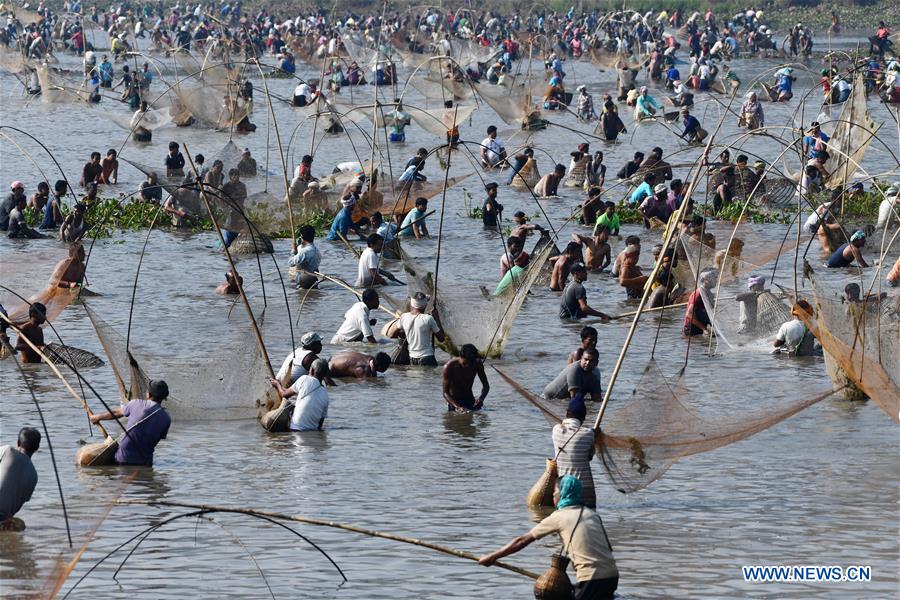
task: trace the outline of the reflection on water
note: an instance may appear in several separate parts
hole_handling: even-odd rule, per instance
[[[446,412],[439,369],[391,368],[379,381],[345,382],[331,390],[326,432],[270,435],[253,422],[191,421],[176,421],[158,450],[154,469],[77,469],[73,462],[79,439],[88,437],[84,413],[43,365],[28,365],[25,372],[46,412],[77,546],[118,495],[131,500],[180,500],[300,513],[407,535],[475,552],[489,551],[532,526],[523,498],[542,471],[552,440],[545,418],[488,369],[492,387],[483,412],[460,415]],[[748,440],[680,461],[648,489],[626,497],[610,487],[595,460],[598,507],[615,547],[625,597],[893,597],[898,586],[896,529],[900,441],[886,416],[873,406],[831,398]],[[72,597],[83,598],[264,597],[267,592],[247,552],[257,557],[277,597],[342,598],[524,598],[532,594],[530,579],[382,540],[296,525],[341,563],[350,581],[341,588],[328,561],[279,528],[255,520],[219,515],[214,518],[245,543],[246,551],[215,523],[185,520],[154,533],[127,564],[117,585],[109,580],[121,558],[96,570]],[[211,294],[227,267],[211,233],[153,232],[139,282],[132,335],[135,344],[178,365],[185,360],[241,352],[251,344],[241,305]],[[685,376],[689,405],[702,415],[735,419],[813,395],[830,385],[820,358],[798,360],[751,350],[707,356],[708,343],[692,343]],[[64,548],[65,532],[48,451],[34,456],[41,481],[21,515],[29,529],[0,540],[4,598],[27,594],[42,585],[56,552]],[[580,324],[561,324],[557,318],[559,295],[535,288],[515,322],[505,356],[495,363],[531,391],[540,392],[579,344]],[[98,112],[84,113],[80,106],[23,108],[15,79],[0,73],[3,123],[16,123],[47,141],[71,181],[91,152],[124,143],[126,137]],[[439,285],[496,285],[503,241],[464,214],[464,203],[481,204],[482,182],[475,176],[448,191]],[[291,324],[271,258],[262,261],[267,307],[262,329],[275,368],[306,331],[317,331],[328,341],[355,299],[331,283],[312,293],[290,290]],[[133,279],[145,234],[136,232],[96,241],[90,259],[91,307],[122,333],[127,325]],[[611,412],[634,388],[653,348],[662,373],[673,378],[684,364],[687,344],[680,334],[682,310],[642,320],[608,406]],[[739,574],[741,564],[870,564],[876,577],[868,586],[747,585]],[[73,576],[77,577],[119,543],[178,511],[123,505],[113,507]],[[618,144],[592,143],[613,173],[636,151],[659,145],[674,164],[692,164],[702,149],[685,147],[661,125],[641,125]],[[11,443],[19,426],[39,424],[27,387],[11,361],[0,362],[2,443]],[[169,140],[188,141],[192,152],[212,157],[228,140],[221,132],[165,128],[146,146],[125,143],[121,157],[160,166]],[[531,137],[542,174],[583,141],[578,134],[552,128]],[[68,344],[103,354],[82,307],[75,304],[55,322]],[[609,275],[589,277],[589,304],[617,315],[636,308]],[[594,325],[599,331],[600,366],[605,386],[628,331],[629,319]],[[352,280],[358,265],[343,245],[319,241],[324,271]],[[0,164],[1,180],[24,179],[32,192],[39,175],[25,157],[4,144]],[[0,259],[35,260],[59,244],[50,240],[13,242],[0,237]],[[323,174],[351,156],[346,137],[328,138],[319,145],[313,172]],[[565,67],[574,81],[586,83],[594,96],[613,87],[613,73],[571,62]],[[396,173],[417,148],[435,143],[421,129],[409,127],[407,143],[390,147],[390,169]],[[234,139],[274,173],[279,160],[262,131]],[[543,539],[509,561],[542,572],[557,542]],[[564,188],[560,198],[540,203],[555,225],[565,222],[580,200],[579,192]],[[500,186],[506,217],[521,209],[547,225],[532,197]],[[264,301],[255,258],[237,259],[258,314]],[[84,372],[108,404],[119,397],[108,365]],[[481,140],[487,126],[500,121],[481,107],[461,129],[464,139]],[[719,103],[701,97],[694,112],[709,130],[725,110]],[[627,235],[638,235],[647,250],[658,241],[658,232],[626,225],[611,250],[618,254]],[[405,244],[411,255],[433,269],[438,245],[432,240]],[[767,123],[793,126],[796,104],[765,106]],[[144,177],[123,162],[119,185],[104,194],[135,191]],[[750,135],[741,150],[764,157],[777,155],[772,139]],[[730,64],[746,82],[778,61],[756,60]],[[889,153],[871,150],[865,160],[871,173],[897,169]],[[48,265],[35,265],[32,277],[10,282],[28,296]],[[763,239],[781,243],[787,226],[753,226]],[[281,103],[274,107],[280,125],[295,126],[299,115]],[[309,128],[303,128],[288,151],[297,156],[309,147]],[[452,176],[476,170],[460,152],[453,157]],[[742,136],[729,117],[720,134],[726,143]],[[811,89],[818,77],[801,71],[795,92]],[[286,268],[289,240],[277,240],[275,259]],[[869,104],[876,121],[893,123],[882,104]],[[793,286],[789,260],[782,262],[778,283]],[[289,96],[293,81],[271,80],[274,92]],[[560,240],[589,230],[570,224],[560,230]],[[432,180],[442,174],[435,160],[424,171]],[[553,115],[568,126],[583,129],[570,115]],[[279,177],[270,178],[270,191],[280,195]],[[508,149],[525,142],[525,134],[517,132]],[[606,194],[613,201],[625,194],[621,186]],[[325,357],[345,349],[325,344]],[[719,240],[727,230],[724,222],[713,229]],[[112,102],[101,110],[127,112]],[[44,160],[49,180],[59,176]],[[437,215],[429,218],[430,230],[437,231]],[[362,351],[391,350],[387,343]],[[413,92],[406,102],[424,105]],[[649,271],[649,251],[639,261]],[[384,265],[399,274],[396,260]]]

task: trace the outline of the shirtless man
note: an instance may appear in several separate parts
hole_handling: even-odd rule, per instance
[[[56,266],[50,280],[51,282],[55,281],[58,288],[74,288],[82,283],[85,272],[85,252],[81,243],[74,243],[69,246],[69,257],[60,261]]]
[[[629,298],[639,298],[643,295],[644,286],[649,278],[643,274],[637,263],[640,251],[639,247],[629,246],[625,251],[622,267],[619,276],[619,282],[621,286],[625,287]]]
[[[565,287],[572,266],[581,261],[581,245],[574,241],[568,243],[563,253],[556,257],[551,257],[549,260],[554,262],[549,286],[551,291],[556,291],[561,292]]]
[[[585,265],[590,270],[594,270],[601,271],[611,264],[611,247],[608,242],[609,236],[609,229],[603,225],[594,230],[594,235],[590,237],[577,234],[573,234],[573,239],[577,242],[584,245],[585,249]]]
[[[21,362],[26,363],[41,363],[41,356],[24,340],[26,339],[39,348],[44,347],[44,341],[43,332],[41,326],[46,320],[46,308],[44,304],[37,302],[30,304],[28,313],[30,319],[24,324],[19,327],[19,336],[15,345],[15,350],[19,352]]]
[[[225,273],[225,282],[222,283],[216,288],[215,293],[222,295],[239,295],[239,285],[243,286],[243,278],[239,276],[236,279],[232,270]]]
[[[489,383],[484,370],[483,362],[479,359],[477,350],[473,344],[466,344],[461,347],[459,357],[451,359],[445,366],[443,370],[443,395],[448,405],[448,411],[465,412],[479,410],[483,407],[483,403],[490,389]],[[473,394],[472,387],[477,374],[482,386],[481,393],[477,401]]]
[[[355,378],[359,379],[376,378],[379,373],[384,373],[392,363],[389,355],[383,352],[379,352],[374,356],[354,351],[345,351],[332,357],[329,362],[329,372],[331,377],[340,378]]]
[[[596,349],[598,338],[598,333],[596,329],[590,326],[584,326],[580,332],[581,346],[569,354],[567,360],[567,365],[581,360],[582,354],[589,349]]]

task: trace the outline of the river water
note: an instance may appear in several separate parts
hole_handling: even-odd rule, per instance
[[[115,499],[200,502],[313,516],[415,537],[478,553],[494,549],[533,524],[523,499],[551,451],[549,426],[541,415],[488,369],[492,389],[482,413],[469,415],[446,414],[437,371],[393,368],[379,382],[346,382],[332,390],[326,432],[268,435],[253,421],[176,421],[157,451],[154,469],[78,469],[73,460],[80,440],[92,441],[84,412],[44,365],[25,365],[23,377],[8,359],[1,363],[0,440],[12,444],[19,426],[40,424],[28,388],[32,387],[47,420],[77,548],[99,522],[95,536],[65,588],[126,539],[183,511],[115,505],[101,523],[103,512]],[[595,461],[598,506],[616,551],[622,597],[895,598],[898,588],[897,483],[900,470],[898,430],[877,407],[831,398],[748,440],[682,461],[646,490],[626,496],[614,490]],[[152,533],[113,581],[122,551],[88,577],[71,596],[85,598],[268,597],[266,580],[277,597],[330,598],[527,598],[533,582],[515,574],[405,545],[324,528],[295,527],[329,553],[348,576],[345,584],[323,556],[282,528],[244,516],[214,515],[214,522],[182,518]],[[137,289],[132,340],[173,365],[194,355],[230,357],[252,345],[241,306],[212,293],[227,268],[213,234],[152,233]],[[692,406],[701,413],[738,422],[746,414],[808,397],[831,387],[821,359],[782,360],[759,349],[708,356],[700,343],[692,347],[685,378]],[[70,557],[47,443],[34,458],[41,479],[33,497],[20,514],[29,528],[18,534],[0,534],[0,582],[4,598],[28,598],[40,591],[58,556]],[[44,142],[73,181],[90,152],[123,145],[126,133],[104,118],[104,113],[126,108],[105,100],[97,111],[70,104],[24,106],[17,82],[4,73],[1,124],[24,129]],[[504,355],[492,363],[537,392],[564,366],[566,353],[578,346],[578,326],[558,322],[558,295],[536,287],[518,317]],[[495,285],[501,240],[464,215],[464,193],[481,202],[481,182],[474,176],[447,192],[440,281]],[[124,333],[143,233],[131,232],[100,240],[93,246],[88,273],[92,307]],[[610,410],[633,390],[653,350],[663,372],[673,377],[685,361],[686,341],[680,336],[681,310],[641,322],[616,386]],[[871,565],[871,583],[745,584],[741,565]],[[313,329],[329,340],[353,298],[333,285],[310,294],[298,318],[302,293],[288,291],[295,336]],[[620,144],[602,144],[611,177],[633,152],[661,145],[675,164],[691,163],[700,150],[683,148],[663,124],[633,126]],[[170,128],[156,132],[151,146],[125,145],[122,157],[161,166],[168,140],[186,142],[191,152],[213,156],[228,140],[228,133]],[[263,333],[275,368],[291,347],[288,319],[271,257],[262,258],[268,303]],[[0,238],[1,261],[22,261],[43,274],[54,251],[64,251],[56,241],[11,241]],[[53,323],[68,344],[103,354],[82,306],[75,304]],[[572,131],[552,127],[533,138],[542,174],[583,140]],[[587,283],[590,304],[616,315],[637,307],[607,275],[592,275]],[[30,195],[41,176],[35,166],[4,137],[2,141],[2,182],[22,178]],[[600,366],[606,383],[627,332],[627,319],[600,327]],[[483,106],[462,128],[462,138],[479,142],[490,123],[498,124],[510,149],[524,142]],[[328,137],[317,148],[315,174],[353,157],[346,137]],[[323,270],[352,280],[357,265],[344,247],[322,241]],[[586,81],[596,98],[613,87],[613,74],[569,62],[571,85]],[[256,134],[234,137],[264,164],[267,156],[266,117],[257,99]],[[555,546],[545,539],[508,560],[540,573]],[[395,172],[419,145],[432,146],[434,140],[413,125],[406,143],[389,148]],[[507,215],[520,208],[547,224],[531,197],[500,187]],[[243,258],[239,265],[257,313],[263,306],[256,260]],[[580,198],[567,189],[560,198],[542,203],[553,223],[560,225]],[[84,372],[107,403],[119,398],[107,366]],[[875,142],[865,164],[870,173],[897,172],[895,159]],[[750,137],[742,151],[772,160],[783,148],[770,138]],[[119,184],[102,195],[134,192],[143,176],[123,162]],[[53,181],[59,172],[33,142],[11,133]],[[778,62],[742,59],[731,64],[745,82]],[[796,103],[766,107],[768,124],[792,126]],[[284,143],[301,118],[280,102],[274,106]],[[699,102],[695,112],[711,131],[723,109],[715,102]],[[437,240],[405,244],[411,254],[433,265]],[[871,114],[891,132],[895,123],[883,105],[870,101]],[[311,133],[308,122],[294,138],[293,155],[305,154]],[[756,226],[761,238],[780,241],[786,226]],[[41,287],[38,276],[13,281],[26,296]],[[459,153],[454,155],[451,175],[476,171]],[[742,135],[729,116],[719,139],[730,142]],[[290,243],[277,241],[275,259],[285,272]],[[657,235],[626,225],[622,234],[640,234],[648,249]],[[289,97],[292,82],[272,79],[272,91]],[[812,87],[817,76],[801,73],[797,96]],[[279,172],[273,135],[268,146],[269,171]],[[582,128],[572,116],[550,117],[575,130]],[[819,111],[814,99],[804,109],[806,123]],[[792,276],[783,264],[777,281],[792,286]],[[432,179],[442,174],[433,159],[424,172]],[[280,178],[273,175],[269,189],[280,195]],[[408,104],[422,103],[411,90]],[[890,133],[883,138],[896,153]],[[850,271],[829,276],[850,279]],[[340,349],[326,345],[325,356]]]

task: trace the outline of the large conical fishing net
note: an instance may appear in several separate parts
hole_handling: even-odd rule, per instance
[[[52,323],[65,308],[78,297],[79,289],[58,288],[61,274],[68,268],[68,261],[77,259],[68,258],[68,249],[55,245],[48,248],[35,248],[28,246],[14,246],[4,250],[4,256],[0,263],[0,284],[13,290],[15,294],[0,288],[0,302],[7,311],[9,319],[18,327],[27,321],[30,303],[40,302],[46,306],[46,319]],[[28,302],[23,301],[16,294],[28,298]]]
[[[825,185],[830,189],[835,189],[842,186],[850,180],[861,164],[865,153],[880,127],[872,118],[868,112],[864,72],[859,71],[854,81],[850,97],[844,104],[828,146],[830,156],[824,167],[831,175]]]
[[[130,114],[115,113],[104,109],[103,117],[107,118],[120,127],[126,130],[131,131],[137,127],[141,127],[150,131],[154,131],[172,123],[173,119],[170,109],[167,107],[160,109],[151,109]]]
[[[454,58],[461,65],[465,67],[479,63],[486,63],[503,51],[491,46],[485,46],[477,42],[471,40],[459,39],[454,39],[451,44],[450,56]]]
[[[803,320],[809,329],[814,334],[826,353],[847,377],[895,421],[900,423],[900,297],[893,295],[880,300],[872,299],[861,302],[850,302],[837,290],[817,281],[811,269],[806,268],[814,291],[814,315],[802,314]]]
[[[43,63],[35,67],[35,68],[41,88],[41,100],[45,103],[80,102],[87,102],[87,90],[83,87],[79,88],[77,84],[72,82],[55,68]]]
[[[597,456],[611,481],[620,492],[629,493],[643,489],[664,475],[667,470],[681,458],[710,451],[748,438],[775,425],[833,394],[828,392],[782,406],[773,407],[748,414],[743,411],[738,418],[733,411],[726,411],[723,417],[699,414],[686,404],[687,392],[681,375],[673,382],[668,381],[652,357],[632,394],[626,399],[611,404],[604,418],[600,434],[596,436]],[[538,398],[498,370],[502,377],[518,392],[538,407],[552,425],[562,420]]]
[[[553,248],[553,244],[547,244],[532,260],[525,272],[507,292],[499,296],[486,298],[479,287],[443,280],[440,284],[435,302],[446,337],[445,346],[450,353],[456,355],[463,344],[472,343],[484,357],[499,357],[502,353],[515,320],[530,289],[538,277]],[[434,286],[433,275],[420,263],[412,258],[401,247],[401,257],[407,276],[407,285],[410,296],[418,291],[434,297]]]
[[[409,113],[415,123],[430,133],[437,136],[445,136],[453,127],[454,119],[458,126],[471,116],[476,108],[475,106],[458,106],[454,108],[446,108],[426,110],[413,110]]]
[[[267,381],[264,360],[252,336],[248,335],[240,342],[234,342],[216,350],[209,356],[193,356],[189,359],[156,356],[139,350],[133,342],[126,351],[126,339],[85,304],[87,312],[115,375],[122,400],[145,397],[149,379],[162,379],[166,381],[171,393],[164,406],[174,419],[189,420],[236,420],[257,418],[265,409],[267,396],[271,389]]]
[[[442,77],[438,74],[433,74],[429,75],[412,77],[408,83],[430,100],[462,100],[472,96],[472,86],[466,81],[458,81],[446,77]],[[437,63],[432,63],[432,67]]]
[[[476,89],[484,102],[489,105],[504,122],[509,125],[521,125],[532,110],[531,105],[531,95],[524,89],[512,89],[502,86],[481,83],[476,85]]]
[[[198,86],[183,84],[172,87],[181,105],[192,115],[198,124],[220,130],[232,128],[249,115],[253,104],[238,97],[236,87],[229,85],[215,85],[203,84]]]

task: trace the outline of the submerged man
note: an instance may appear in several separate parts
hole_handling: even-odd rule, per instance
[[[115,455],[115,464],[126,465],[152,466],[155,447],[161,440],[166,438],[172,420],[161,404],[169,396],[169,388],[164,380],[150,380],[148,387],[147,399],[131,399],[126,405],[115,408],[109,412],[91,416],[90,420],[94,424],[107,420],[124,417],[128,417],[126,432],[120,439],[118,448]]]
[[[849,267],[855,261],[859,267],[867,267],[869,266],[862,256],[861,249],[865,246],[866,240],[866,234],[861,230],[857,230],[850,238],[849,242],[842,244],[831,256],[825,265],[829,268],[838,268]]]
[[[596,348],[589,347],[584,349],[578,361],[567,365],[545,388],[542,395],[548,399],[561,399],[590,396],[592,401],[602,400],[602,388],[600,371],[598,367],[599,354]]]
[[[11,521],[25,503],[30,500],[38,480],[38,475],[31,458],[38,449],[41,441],[41,433],[34,428],[26,427],[20,430],[16,447],[7,445],[0,447],[0,531],[11,525]]]
[[[489,383],[485,373],[483,363],[479,358],[477,349],[471,344],[464,344],[460,350],[459,357],[451,359],[445,366],[443,370],[443,395],[448,405],[448,411],[464,412],[480,410],[490,389]],[[476,401],[472,389],[476,375],[480,380],[482,387],[479,397]]]
[[[392,363],[389,355],[383,352],[379,352],[373,356],[355,351],[346,351],[333,356],[329,361],[329,372],[331,377],[342,378],[347,378],[351,377],[359,379],[372,378],[377,378],[378,373],[384,373]]]
[[[586,291],[582,283],[587,279],[587,272],[585,266],[579,263],[573,266],[571,270],[572,279],[566,286],[563,292],[560,304],[559,317],[562,319],[570,319],[572,320],[584,318],[588,316],[596,316],[601,318],[605,322],[609,320],[608,315],[589,306],[586,299]]]
[[[554,495],[557,510],[534,527],[530,532],[516,538],[502,548],[479,559],[479,564],[490,566],[500,559],[523,549],[535,541],[553,533],[558,533],[565,552],[571,559],[576,571],[576,581],[574,595],[575,600],[612,600],[618,585],[619,575],[610,542],[600,517],[595,511],[584,505],[582,498],[582,485],[578,478],[567,474],[559,480],[559,486]]]
[[[801,300],[791,309],[792,319],[782,325],[777,333],[773,344],[776,352],[786,353],[795,356],[813,356],[815,349],[815,338],[801,319],[801,311],[813,315],[813,309],[806,300]]]
[[[376,319],[370,318],[370,311],[376,309],[380,306],[380,298],[378,292],[372,288],[368,288],[361,294],[361,301],[355,303],[345,314],[343,323],[331,340],[331,344],[366,341],[370,343],[377,343],[371,327],[376,324]]]
[[[44,347],[44,338],[41,326],[46,320],[46,306],[38,302],[30,304],[28,312],[29,317],[28,321],[19,328],[19,335],[15,345],[15,350],[19,352],[20,360],[24,363],[41,363],[41,356],[25,341],[26,339],[39,349]]]

